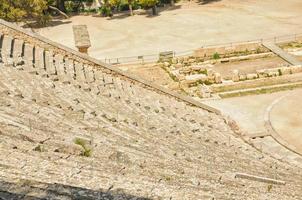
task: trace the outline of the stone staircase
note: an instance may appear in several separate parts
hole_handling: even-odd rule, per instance
[[[160,199],[301,199],[302,176],[301,169],[284,162],[276,160],[258,151],[246,143],[233,132],[224,119],[216,110],[188,98],[175,95],[169,91],[113,69],[83,55],[34,35],[27,34],[22,30],[0,20],[1,47],[0,78],[0,182],[0,199]],[[272,185],[263,182],[234,178],[236,171],[285,181],[287,185]],[[86,157],[81,155],[83,148],[74,141],[81,137],[93,153]]]

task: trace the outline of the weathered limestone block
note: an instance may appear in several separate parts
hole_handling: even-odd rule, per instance
[[[251,74],[247,74],[247,76],[246,76],[248,80],[251,80],[259,78],[257,77],[259,76],[255,73],[249,73]]]
[[[214,71],[211,69],[207,69],[207,75],[210,77],[214,77]]]
[[[196,59],[194,58],[190,58],[189,57],[188,62],[192,64],[192,63],[196,62]]]
[[[36,72],[36,69],[34,69],[34,61],[33,63],[34,57],[34,46],[30,44],[26,43],[25,42],[24,49],[24,59],[23,57],[25,65],[24,70],[31,72]]]
[[[181,81],[185,80],[185,76],[186,75],[180,74],[179,73],[178,80]]]
[[[268,71],[267,73],[268,77],[272,77],[279,76],[279,72],[277,71]]]
[[[208,68],[212,68],[214,66],[210,64],[211,65],[193,65],[190,67],[192,71],[199,71],[206,72]]]
[[[103,72],[99,70],[95,70],[94,74],[96,82],[99,83],[101,82],[103,85],[104,81],[104,73]]]
[[[90,66],[84,66],[84,68],[86,80],[88,83],[91,83],[95,81],[94,71],[96,71]]]
[[[215,73],[214,75],[214,79],[215,83],[218,83],[216,84],[222,83],[222,78],[220,74],[221,73]]]
[[[291,73],[291,68],[289,67],[281,67],[280,69],[281,75],[286,75]]]
[[[203,98],[210,98],[211,96],[212,90],[211,92],[210,88],[203,84],[200,86],[200,96]]]
[[[174,77],[178,78],[180,75],[179,70],[172,70],[171,73]]]
[[[75,66],[75,77],[77,81],[81,82],[85,82],[86,80],[84,72],[83,65],[82,63],[76,62],[74,66]]]
[[[173,63],[171,64],[177,64],[178,60],[177,62],[177,58],[172,58],[171,62]]]
[[[202,74],[193,74],[195,75],[191,75],[185,76],[185,80],[186,84],[190,85],[191,84],[198,82],[204,82],[208,80],[208,77],[206,75]]]
[[[240,79],[239,74],[239,70],[233,70],[232,75],[232,79],[234,82],[238,82]]]
[[[246,80],[247,78],[248,77],[244,74],[240,74],[239,76],[239,80],[242,81]]]
[[[54,60],[53,53],[52,51],[45,51],[45,65],[46,71],[48,74],[49,75],[56,75],[56,69],[54,64]]]
[[[179,73],[182,74],[190,74],[191,73],[191,69],[187,67],[186,67],[179,69]]]
[[[183,63],[184,59],[185,58],[182,57],[178,58],[178,63]]]
[[[104,83],[107,84],[113,84],[114,83],[113,78],[109,75],[105,74],[104,77]]]
[[[170,63],[169,62],[165,62],[163,63],[165,67],[170,67]]]
[[[32,64],[34,59],[34,46],[30,44],[26,43],[24,45],[24,60],[26,64]]]
[[[43,69],[45,72],[44,59],[44,49],[37,46],[35,46],[35,67],[39,69]]]
[[[178,63],[174,65],[176,69],[182,68],[183,67],[182,63]]]
[[[273,68],[271,69],[265,69],[264,72],[268,77],[277,76],[279,75],[279,68]]]
[[[268,75],[264,69],[260,69],[262,70],[256,70],[256,74],[257,73],[259,78],[263,78],[268,77]]]
[[[74,62],[73,60],[68,58],[69,59],[65,59],[65,64],[66,76],[68,81],[71,82],[74,80],[75,80],[75,71]]]
[[[1,54],[1,58],[4,63],[9,64],[13,64],[13,60],[11,56],[12,56],[11,53],[11,49],[13,38],[7,35],[4,35],[2,43]]]
[[[301,73],[302,71],[302,66],[300,65],[295,66],[290,67],[291,69],[291,73]]]
[[[61,54],[57,54],[56,56],[55,54],[54,61],[55,59],[55,64],[57,72],[58,78],[62,81],[64,82],[67,81],[67,77],[65,71],[65,69],[63,57]]]
[[[23,45],[24,41],[22,40],[16,39],[14,40],[13,53],[13,61],[15,66],[21,64],[22,64],[22,59],[23,61],[22,57]]]
[[[175,70],[175,68],[176,70],[175,65],[172,64],[170,67],[170,70]]]

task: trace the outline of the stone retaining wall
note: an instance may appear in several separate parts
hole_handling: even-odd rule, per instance
[[[194,51],[193,56],[198,57],[211,57],[216,53],[218,53],[220,56],[225,55],[230,55],[244,52],[248,52],[247,51],[252,53],[269,52],[266,48],[261,45],[261,43],[243,43],[245,44],[240,44],[229,46],[212,47],[202,48],[198,49]]]

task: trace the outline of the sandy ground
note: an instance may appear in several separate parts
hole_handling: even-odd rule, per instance
[[[86,16],[76,16],[58,23],[56,25],[37,31],[50,39],[74,48],[72,25],[77,24],[87,24],[92,43],[90,50],[90,55],[98,59],[140,55],[145,54],[153,54],[160,51],[171,50],[181,51],[196,48],[205,45],[230,42],[256,39],[296,33],[302,33],[302,1],[300,0],[266,0],[217,0],[206,4],[188,3],[183,3],[174,9],[163,11],[157,17],[152,17],[144,15],[129,17],[110,19],[100,17]]]
[[[179,89],[179,84],[172,79],[165,70],[158,66],[154,66],[154,64],[146,64],[144,65],[131,65],[123,66],[119,67],[121,70],[130,72],[131,73],[143,78],[158,85],[160,85],[175,91],[180,92],[182,91],[180,90]]]
[[[256,70],[274,68],[278,67],[282,65],[286,65],[287,63],[282,59],[276,56],[274,57],[263,58],[248,60],[244,61],[240,61],[228,63],[223,63],[215,64],[213,69],[221,74],[224,79],[230,79],[232,78],[233,70],[237,69],[241,73],[256,73]]]
[[[261,133],[266,131],[264,124],[267,112],[269,113],[272,126],[285,141],[295,146],[300,153],[302,153],[302,108],[301,104],[302,98],[302,89],[295,89],[295,90],[279,92],[270,94],[265,94],[253,96],[248,96],[224,99],[220,100],[214,100],[203,102],[209,105],[219,109],[225,114],[229,116],[237,122],[241,128],[249,134]],[[281,99],[278,103],[274,104],[274,100]]]
[[[302,108],[301,104],[302,98],[301,93],[302,95],[302,90],[298,91],[300,92],[289,93],[289,96],[287,96],[275,105],[272,109],[270,113],[271,122],[273,127],[284,140],[289,143],[296,147],[296,148],[302,155]]]

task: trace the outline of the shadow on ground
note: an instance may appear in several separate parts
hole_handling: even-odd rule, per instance
[[[49,27],[60,26],[58,25],[68,24],[72,22],[70,21],[55,20],[51,20],[53,21],[48,22],[46,26]],[[39,23],[34,22],[30,22],[25,24],[21,27],[26,28],[41,28],[41,25],[37,24]]]
[[[217,2],[222,1],[220,0],[199,0],[199,3],[202,5],[204,5]]]
[[[179,5],[177,5],[171,6],[167,4],[167,5],[161,7],[157,7],[157,11],[158,13],[157,15],[153,15],[152,13],[152,9],[145,10],[140,14],[136,14],[139,15],[143,15],[147,17],[148,18],[152,18],[160,16],[160,13],[163,12],[168,11],[172,11],[178,9],[179,9],[183,6]],[[111,17],[107,17],[107,20],[123,19],[131,16],[129,12],[130,11],[124,11],[122,12],[116,13]],[[96,17],[103,17],[100,15],[98,16],[93,16]]]
[[[18,200],[29,199],[33,200],[58,199],[88,200],[102,200],[104,199],[108,200],[121,199],[126,200],[130,199],[145,200],[150,200],[149,198],[133,196],[133,195],[126,194],[120,189],[112,189],[115,187],[111,187],[106,191],[97,190],[92,190],[84,188],[60,184],[51,184],[25,180],[22,180],[16,183],[12,183],[4,181],[0,181],[0,200]]]

